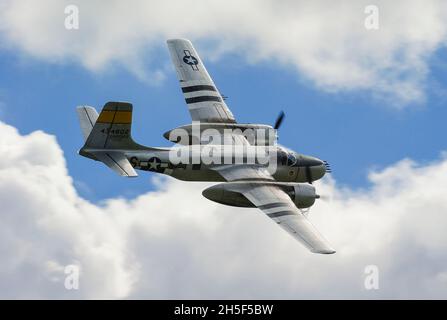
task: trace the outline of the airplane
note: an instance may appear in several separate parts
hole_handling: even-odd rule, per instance
[[[284,118],[284,113],[280,114],[274,126],[259,124],[245,124],[237,122],[207,71],[202,61],[190,41],[186,39],[169,39],[167,43],[182,91],[193,122],[165,132],[164,137],[175,144],[170,148],[142,146],[133,140],[131,134],[132,115],[133,105],[126,102],[107,102],[99,114],[92,106],[78,106],[77,111],[85,143],[79,151],[80,155],[103,163],[119,175],[127,177],[137,177],[136,170],[156,172],[186,181],[222,182],[206,189],[201,193],[209,200],[229,206],[258,208],[312,252],[322,254],[332,254],[336,252],[326,240],[308,220],[305,210],[311,207],[319,197],[312,182],[322,178],[330,169],[328,163],[317,158],[297,153],[276,143],[278,130]]]

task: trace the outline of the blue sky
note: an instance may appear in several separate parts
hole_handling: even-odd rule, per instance
[[[285,111],[286,119],[279,133],[280,143],[302,153],[314,155],[330,162],[333,168],[333,176],[339,184],[357,188],[368,187],[367,174],[372,169],[380,169],[407,157],[419,162],[424,163],[437,159],[441,151],[445,149],[445,120],[447,116],[447,94],[441,90],[447,86],[446,50],[439,50],[430,60],[431,73],[427,80],[426,101],[404,108],[392,105],[391,100],[374,97],[372,92],[355,90],[329,93],[314,86],[289,67],[275,63],[248,64],[243,57],[231,54],[213,62],[201,53],[202,58],[220,90],[230,98],[226,100],[239,122],[273,123],[280,109]],[[117,100],[133,102],[134,108],[133,136],[139,143],[154,146],[167,146],[171,144],[161,137],[166,130],[191,122],[173,68],[168,69],[165,80],[159,84],[152,85],[140,80],[124,68],[112,67],[102,72],[91,72],[76,63],[55,64],[44,62],[3,49],[0,53],[0,96],[3,104],[1,116],[4,121],[15,126],[23,133],[41,130],[55,135],[65,154],[69,170],[81,195],[94,201],[117,196],[132,197],[153,188],[151,180],[152,174],[142,173],[138,179],[127,179],[116,176],[105,167],[76,155],[82,143],[74,106],[82,104],[93,105],[99,110],[106,101]],[[148,61],[159,61],[164,64],[169,63],[169,52],[161,42],[155,59],[152,55]]]

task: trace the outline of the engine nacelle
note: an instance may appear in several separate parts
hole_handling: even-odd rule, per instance
[[[204,190],[202,193],[203,196],[210,200],[221,204],[238,207],[256,207],[238,190],[240,190],[239,186],[234,183],[228,182],[230,183],[223,183],[212,186]],[[236,186],[236,188],[233,187]]]
[[[293,188],[289,189],[288,193],[291,198],[294,202],[297,208],[308,208],[314,205],[316,199],[320,198],[319,197],[316,193],[315,187],[311,185],[299,183],[300,184],[295,184],[294,183]]]
[[[301,209],[311,207],[319,197],[316,193],[315,189],[312,185],[301,183],[289,183],[257,181],[249,181],[245,182],[231,182],[214,185],[206,189],[201,194],[208,199],[215,202],[231,206],[242,207],[255,207],[243,194],[243,190],[249,186],[257,183],[265,185],[265,184],[269,184],[277,186],[281,188],[290,196],[296,207]]]

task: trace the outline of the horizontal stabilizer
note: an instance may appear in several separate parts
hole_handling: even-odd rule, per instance
[[[128,160],[123,153],[119,152],[114,152],[102,151],[100,152],[92,152],[96,159],[104,163],[115,172],[121,176],[133,177],[137,177],[138,175]]]

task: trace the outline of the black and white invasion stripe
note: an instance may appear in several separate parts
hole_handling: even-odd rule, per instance
[[[185,100],[187,104],[192,104],[202,102],[222,102],[223,100],[217,90],[215,86],[211,85],[193,85],[187,86],[182,87],[182,91],[185,95]]]

